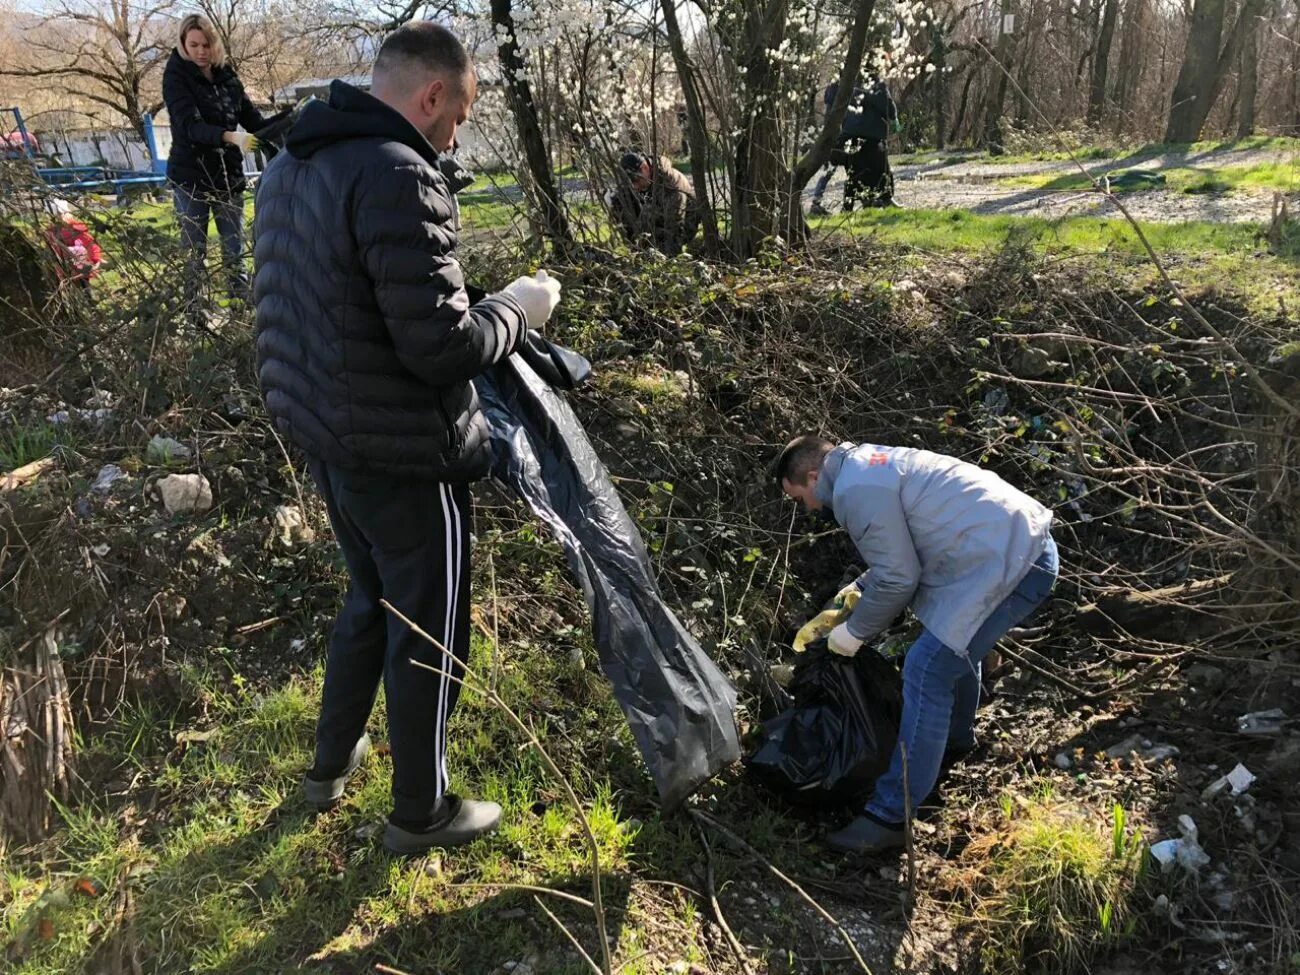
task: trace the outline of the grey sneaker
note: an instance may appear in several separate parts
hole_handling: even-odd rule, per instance
[[[842,829],[828,835],[825,840],[831,848],[844,853],[874,854],[902,848],[905,842],[904,833],[901,827],[894,828],[883,825],[865,816],[859,816]]]
[[[501,816],[501,808],[496,802],[463,799],[447,793],[444,797],[446,811],[426,830],[411,830],[387,822],[383,840],[385,848],[394,854],[410,856],[426,853],[431,849],[461,846],[496,830]]]
[[[357,770],[371,750],[371,744],[368,734],[363,734],[354,747],[343,771],[338,777],[326,780],[311,779],[310,773],[303,779],[303,791],[308,803],[320,811],[325,811],[336,805],[343,795],[348,778]]]

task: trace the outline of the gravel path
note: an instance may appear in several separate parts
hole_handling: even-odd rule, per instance
[[[979,159],[955,164],[926,163],[897,166],[895,170],[897,200],[902,206],[923,209],[960,209],[981,214],[1047,217],[1076,216],[1120,216],[1118,210],[1097,192],[1073,190],[1066,191],[1003,186],[995,181],[1009,176],[1065,174],[1078,171],[1074,162],[1060,160],[1002,163]],[[1192,194],[1158,188],[1127,193],[1123,199],[1135,218],[1148,221],[1265,222],[1271,218],[1273,203],[1272,191],[1241,190],[1222,193]],[[1290,162],[1297,166],[1297,191],[1286,194],[1295,208],[1300,202],[1300,159],[1294,151],[1267,149],[1211,150],[1196,153],[1134,154],[1083,162],[1090,173],[1102,174],[1112,169],[1134,167],[1149,169],[1184,167],[1207,169],[1229,166],[1246,166],[1269,162]],[[838,170],[825,199],[834,206],[842,199],[843,173]]]
[[[1062,174],[1078,171],[1073,161],[1053,160],[1008,163],[990,162],[985,156],[958,163],[927,162],[895,166],[896,198],[902,207],[918,209],[957,209],[979,214],[1051,218],[1067,216],[1121,217],[1118,210],[1096,191],[1054,190],[1003,185],[997,180],[1014,176]],[[1272,215],[1273,193],[1266,190],[1240,190],[1221,193],[1190,194],[1163,188],[1127,192],[1122,198],[1136,219],[1155,222],[1267,222]],[[1152,169],[1182,167],[1209,169],[1227,166],[1245,166],[1268,162],[1289,162],[1296,166],[1296,191],[1287,193],[1293,212],[1300,212],[1300,152],[1266,148],[1242,150],[1209,150],[1193,153],[1135,154],[1084,161],[1089,172],[1099,174],[1114,169],[1136,167]],[[516,202],[522,197],[519,188],[513,185],[494,190],[485,179],[461,199]],[[844,171],[838,168],[823,202],[834,210],[843,198]],[[564,195],[575,200],[587,198],[585,179],[569,178],[562,181]],[[810,201],[814,179],[804,191],[805,200]]]

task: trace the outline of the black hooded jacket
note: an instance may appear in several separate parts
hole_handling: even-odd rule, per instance
[[[454,202],[432,146],[402,115],[370,95],[335,80],[328,101],[309,103],[289,134],[283,151],[268,164],[257,189],[254,250],[258,373],[266,403],[277,429],[311,456],[346,469],[434,480],[465,481],[485,476],[491,460],[487,428],[470,380],[520,347],[526,332],[525,314],[517,302],[502,294],[489,295],[471,307],[455,254]]]
[[[192,191],[227,194],[245,189],[242,154],[238,148],[222,142],[223,133],[241,126],[254,133],[267,122],[249,100],[238,77],[230,66],[214,67],[212,81],[206,78],[197,65],[173,50],[164,69],[163,95],[168,111],[173,142],[168,156],[167,175],[171,181]]]

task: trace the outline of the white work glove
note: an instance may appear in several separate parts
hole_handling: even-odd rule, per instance
[[[858,652],[864,641],[855,637],[849,632],[847,624],[841,623],[832,630],[827,638],[828,647],[832,653],[848,658],[854,657]]]
[[[235,131],[225,132],[224,138],[227,143],[238,147],[241,153],[247,154],[253,152],[258,146],[258,141],[254,135],[247,132]]]
[[[541,329],[550,317],[559,301],[561,288],[560,281],[550,276],[546,270],[539,270],[534,277],[519,277],[504,289],[503,293],[515,299],[524,311],[528,328]]]

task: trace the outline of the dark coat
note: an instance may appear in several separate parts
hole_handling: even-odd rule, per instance
[[[888,139],[891,124],[898,119],[897,107],[883,81],[874,81],[868,89],[855,85],[841,128],[841,142],[853,139],[865,139],[883,141]],[[826,88],[823,98],[825,107],[828,111],[838,91],[838,83],[834,82]]]
[[[526,332],[525,315],[516,300],[502,294],[489,295],[471,306],[457,259],[452,197],[432,146],[402,115],[372,96],[335,80],[328,101],[309,104],[259,181],[255,222],[255,286],[258,375],[275,428],[311,456],[341,468],[431,480],[466,481],[484,476],[492,460],[488,432],[470,380],[520,347]]]
[[[163,78],[163,95],[169,115],[172,139],[167,166],[167,176],[173,182],[189,190],[225,194],[242,191],[245,186],[242,155],[238,147],[223,143],[222,134],[240,127],[254,133],[267,122],[249,100],[238,77],[229,66],[214,68],[212,80],[208,80],[196,65],[173,50],[166,65]]]
[[[624,186],[615,197],[612,206],[613,213],[628,240],[634,244],[646,239],[657,249],[668,255],[676,255],[695,238],[699,225],[699,209],[692,183],[684,174],[674,168],[669,157],[660,156],[654,165],[649,185],[644,191],[636,192]]]

